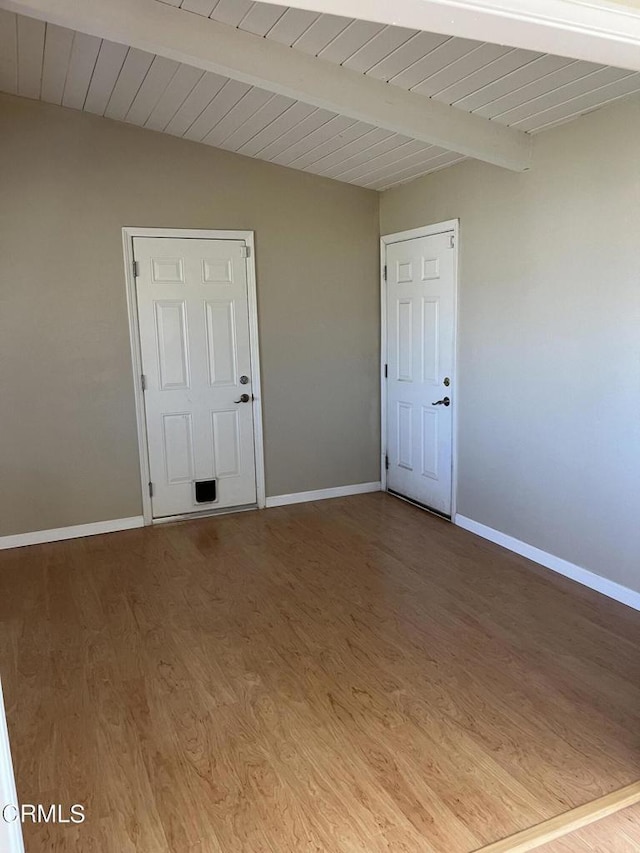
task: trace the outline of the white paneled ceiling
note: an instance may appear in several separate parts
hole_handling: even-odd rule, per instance
[[[242,83],[133,48],[0,10],[0,90],[100,115],[265,160],[371,188],[381,189],[465,159],[461,155]]]
[[[618,98],[640,90],[640,73],[493,44],[374,23],[244,0],[159,0],[196,14],[203,15],[403,88],[527,132],[535,133]]]
[[[460,154],[233,80],[130,47],[0,10],[0,90],[90,112],[232,151],[378,190],[401,183],[464,159]],[[533,134],[619,98],[640,90],[640,73],[503,46],[243,0],[170,0],[187,14],[205,16],[273,41],[490,120]]]

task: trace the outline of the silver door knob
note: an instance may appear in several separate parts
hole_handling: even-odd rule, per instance
[[[449,406],[451,401],[449,397],[444,397],[443,399],[438,401],[431,404],[433,406],[443,405],[447,408]]]
[[[233,401],[236,403],[245,403],[249,402],[250,398],[249,394],[245,393],[241,394],[241,395],[239,400]]]

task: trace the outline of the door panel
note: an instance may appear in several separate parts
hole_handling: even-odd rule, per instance
[[[133,238],[134,255],[138,268],[136,285],[143,370],[146,380],[145,407],[151,480],[153,484],[152,509],[154,518],[256,503],[256,488],[247,279],[242,241],[174,238]],[[197,501],[195,482],[216,480],[215,500]],[[213,490],[203,489],[197,493],[211,498]],[[250,395],[247,403],[239,402],[242,393]],[[240,382],[241,375],[249,378],[245,385]]]
[[[212,386],[235,386],[237,382],[237,366],[235,332],[236,324],[234,310],[234,302],[230,300],[206,301],[206,322],[207,343],[209,362],[209,381]]]
[[[413,441],[413,432],[412,428],[413,420],[412,404],[405,402],[397,402],[397,409],[398,413],[397,420],[397,465],[410,471],[413,469],[413,453],[412,449]]]
[[[439,362],[439,299],[435,297],[422,300],[422,327],[421,331],[422,349],[422,382],[434,385],[438,384]]]
[[[422,422],[421,449],[422,465],[421,469],[423,475],[438,481],[438,471],[439,455],[438,451],[439,443],[438,428],[439,416],[438,412],[431,408],[427,409],[424,405],[421,410]]]
[[[184,301],[157,301],[154,305],[155,309],[157,354],[159,367],[159,385],[161,390],[177,389],[189,387],[189,360],[187,348],[186,305]]]
[[[387,410],[388,460],[387,483],[389,489],[447,515],[451,513],[452,483],[452,434],[454,343],[454,252],[451,239],[452,232],[387,244],[387,325],[388,333],[387,356]],[[446,397],[450,399],[451,405],[434,405]]]
[[[163,444],[166,480],[168,484],[189,483],[194,479],[193,438],[193,422],[191,413],[164,414],[162,418],[163,434]]]
[[[397,367],[396,378],[400,381],[412,382],[413,354],[413,304],[412,299],[397,299]]]
[[[241,433],[239,419],[239,414],[237,410],[212,412],[215,467],[218,478],[239,476],[242,470],[241,447]]]

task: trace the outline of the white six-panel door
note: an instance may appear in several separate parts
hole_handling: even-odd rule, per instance
[[[152,514],[154,518],[256,504],[256,484],[248,291],[244,241],[155,237],[134,237],[132,246],[136,263],[136,291],[142,364],[145,381],[144,401],[152,497]]]
[[[387,290],[386,303],[387,331],[386,427],[388,467],[386,488],[449,517],[452,510],[452,461],[454,381],[454,325],[455,291],[453,231],[389,243],[386,248]]]

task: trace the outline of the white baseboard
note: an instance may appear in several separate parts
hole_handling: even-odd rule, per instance
[[[142,516],[136,516],[61,528],[37,531],[0,537],[0,550],[58,541],[120,531],[144,526],[144,520]]]
[[[376,492],[381,490],[381,483],[378,481],[311,491],[274,496],[266,498],[266,507],[275,507],[299,503],[354,495],[366,493]]]
[[[640,593],[594,573],[577,565],[521,541],[515,538],[461,515],[455,515],[455,524],[526,558],[628,606],[636,610],[640,610]]]
[[[4,810],[5,806],[17,806],[18,802],[11,756],[1,681],[0,683],[0,850],[4,853],[24,853],[24,849],[21,825],[20,820],[10,820],[15,814],[15,809]],[[4,818],[3,813],[8,818]]]

